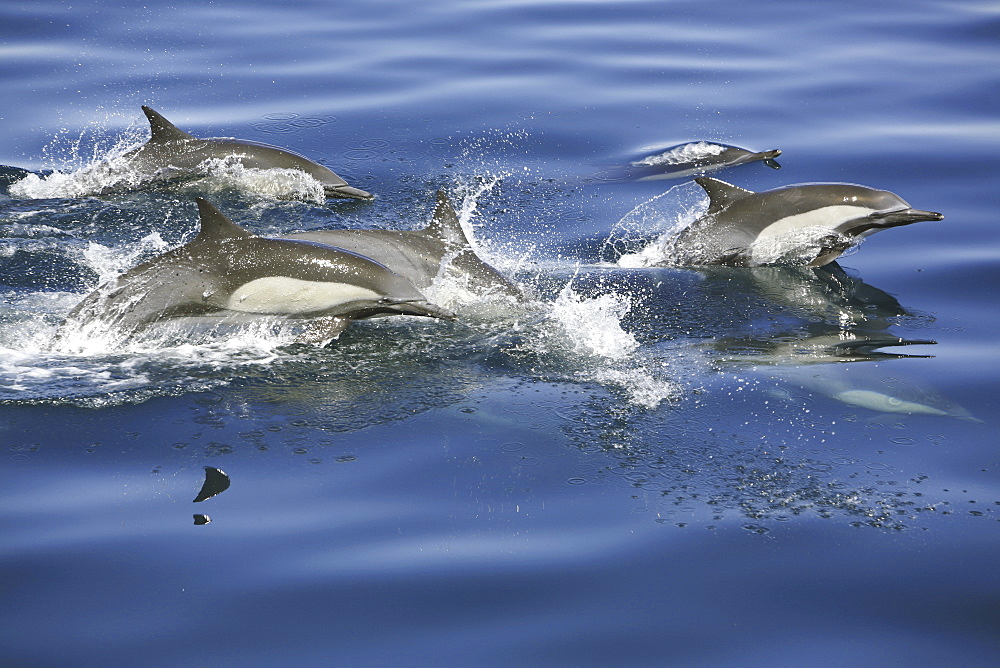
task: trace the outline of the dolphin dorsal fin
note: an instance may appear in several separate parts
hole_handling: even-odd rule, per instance
[[[436,196],[436,205],[431,221],[424,230],[425,235],[440,239],[448,246],[469,247],[471,245],[461,225],[459,218],[446,193],[442,190],[438,190]]]
[[[199,196],[196,200],[198,206],[201,223],[201,227],[198,236],[190,243],[197,243],[218,242],[231,239],[244,239],[255,238],[256,236],[233,222],[212,204]]]
[[[150,123],[151,137],[150,141],[155,142],[165,142],[183,140],[195,139],[195,137],[179,129],[164,117],[150,107],[143,105],[142,110]]]
[[[699,177],[694,180],[707,192],[705,193],[709,196],[710,202],[707,214],[711,215],[716,214],[724,209],[734,202],[753,194],[753,192],[711,177]]]

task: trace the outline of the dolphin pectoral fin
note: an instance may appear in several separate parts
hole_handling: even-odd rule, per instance
[[[750,260],[746,249],[729,249],[707,264],[727,266],[742,267],[750,266]]]
[[[771,158],[768,158],[763,161],[765,165],[773,169],[780,169],[781,165],[775,160]]]
[[[307,322],[302,332],[295,338],[295,343],[321,344],[326,345],[337,339],[340,335],[352,322],[351,318],[335,316],[315,318]]]
[[[816,256],[805,266],[814,267],[822,267],[834,261],[855,243],[854,239],[843,235],[831,234],[820,239],[818,243],[819,250]]]

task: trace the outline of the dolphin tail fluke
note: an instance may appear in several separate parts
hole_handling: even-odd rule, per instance
[[[179,129],[163,116],[148,106],[143,105],[142,110],[150,123],[151,137],[150,141],[155,142],[163,142],[187,140],[195,139],[195,137]]]

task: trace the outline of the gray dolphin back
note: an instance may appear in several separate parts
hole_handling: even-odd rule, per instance
[[[436,194],[436,204],[431,220],[424,229],[412,231],[364,229],[340,230],[317,230],[286,235],[286,239],[314,241],[345,249],[373,259],[401,274],[422,290],[431,286],[439,275],[453,271],[473,290],[480,293],[496,292],[520,298],[522,294],[520,288],[479,257],[463,229],[459,218],[446,193],[440,189]]]
[[[262,169],[282,168],[302,171],[321,183],[327,197],[371,200],[374,196],[370,193],[350,186],[344,179],[328,168],[293,151],[263,143],[224,137],[214,138],[198,138],[178,128],[163,116],[148,106],[143,105],[142,110],[150,124],[151,137],[148,143],[124,156],[137,168],[155,174],[162,170],[169,172],[177,169],[193,171],[209,159],[236,158],[245,168]]]
[[[141,264],[89,294],[69,315],[61,331],[69,326],[98,322],[130,335],[159,320],[185,317],[246,315],[312,319],[319,318],[333,319],[344,326],[351,320],[379,315],[404,314],[451,318],[452,314],[430,303],[410,281],[373,260],[342,249],[315,242],[262,238],[236,225],[210,203],[198,197],[201,227],[197,236],[188,243]]]

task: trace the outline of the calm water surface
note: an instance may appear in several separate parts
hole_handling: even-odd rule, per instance
[[[1000,464],[997,453],[1000,400],[1000,243],[996,159],[1000,146],[1000,6],[993,2],[581,2],[175,2],[170,5],[32,0],[0,6],[0,297],[0,565],[3,575],[0,662],[6,665],[943,665],[994,666],[1000,653]],[[484,255],[523,284],[532,297],[526,305],[471,299],[439,285],[435,298],[459,312],[457,323],[401,319],[356,324],[330,349],[291,345],[263,330],[215,341],[161,340],[118,347],[87,340],[58,352],[49,346],[60,320],[96,283],[187,239],[197,225],[193,196],[207,195],[241,224],[266,235],[321,227],[422,227],[440,186],[451,192]],[[719,176],[753,191],[814,181],[846,181],[884,188],[947,219],[881,233],[841,260],[837,276],[789,266],[748,269],[625,268],[615,260],[692,218],[703,198],[691,182],[610,180],[616,167],[657,148],[702,139],[783,152],[780,171],[751,163]],[[233,136],[282,145],[319,160],[378,198],[373,203],[295,199],[292,182],[222,172],[173,188],[77,198],[66,175],[145,137],[144,103],[197,136]],[[829,343],[849,336],[926,342],[850,363],[829,354]],[[207,465],[226,471],[233,483],[225,493],[195,504]]]

